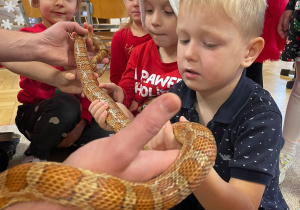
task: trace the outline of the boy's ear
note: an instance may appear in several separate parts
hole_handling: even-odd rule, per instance
[[[245,68],[249,67],[256,59],[259,55],[263,49],[264,45],[264,39],[261,37],[257,37],[253,39],[248,43],[248,44],[246,52],[245,57],[241,65]]]

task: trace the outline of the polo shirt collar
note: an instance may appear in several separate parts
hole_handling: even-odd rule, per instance
[[[250,79],[246,77],[246,71],[245,68],[237,85],[237,86],[231,95],[219,109],[215,115],[213,119],[213,121],[221,123],[228,124],[232,123],[236,118],[239,113],[244,107],[250,99],[255,87],[254,82]],[[182,100],[182,108],[189,110],[193,109],[195,110],[196,95],[196,91],[189,89],[184,83],[184,89],[181,93],[180,97]]]

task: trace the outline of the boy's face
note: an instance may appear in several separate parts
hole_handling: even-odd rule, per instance
[[[40,11],[42,15],[42,22],[47,28],[60,21],[70,21],[74,15],[76,11],[77,7],[77,0],[39,0],[39,5]]]
[[[177,22],[177,18],[172,9],[170,5],[168,0],[144,0],[145,18],[145,25],[147,30],[153,39],[156,44],[160,47],[167,47],[175,45],[176,46],[178,41],[176,31]]]
[[[243,40],[236,26],[231,21],[227,15],[221,10],[213,10],[213,12],[206,8],[203,8],[199,11],[187,12],[181,9],[179,12],[177,27],[178,40],[177,55],[178,67],[182,78],[188,87],[196,91],[206,92],[211,94],[224,88],[229,87],[234,88],[239,80],[243,67],[240,66],[246,53],[247,45]]]
[[[139,22],[140,25],[141,23],[141,17],[139,7],[139,0],[126,0],[125,3],[126,10],[129,17],[135,22]]]

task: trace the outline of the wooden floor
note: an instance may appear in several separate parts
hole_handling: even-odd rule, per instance
[[[20,103],[17,100],[17,94],[19,90],[19,76],[3,68],[0,68],[0,126],[3,125],[14,124],[14,120],[16,115],[17,108]],[[280,72],[282,68],[292,69],[292,63],[277,61],[279,62],[266,62],[263,69],[264,79],[264,88],[268,90],[271,94],[277,103],[284,117],[288,100],[291,90],[286,89],[286,82],[292,79],[292,75],[288,76],[281,76]],[[109,78],[108,71],[105,76],[106,80]]]

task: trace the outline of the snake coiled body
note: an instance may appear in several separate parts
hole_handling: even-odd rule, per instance
[[[106,209],[110,210],[123,209],[169,209],[179,203],[191,193],[203,180],[213,165],[216,157],[216,147],[213,135],[206,127],[196,123],[186,122],[173,124],[174,135],[177,140],[184,144],[179,155],[175,162],[163,173],[159,176],[145,183],[137,183],[129,182],[107,174],[101,173],[97,173],[87,170],[76,168],[58,163],[48,162],[32,163],[19,165],[0,174],[0,208],[2,209],[15,203],[26,201],[47,201],[81,209]],[[78,67],[82,76],[82,85],[86,96],[92,101],[96,99],[105,100],[109,107],[111,118],[107,119],[107,122],[116,132],[126,126],[130,121],[119,109],[112,99],[102,90],[98,86],[98,84],[94,76],[95,65],[88,58],[85,46],[85,39],[77,35],[75,45],[75,55]],[[101,48],[98,43],[99,53],[103,53],[96,59],[101,59],[109,54],[106,46]],[[98,42],[99,40],[94,40],[94,44]],[[119,115],[122,115],[120,120]]]

